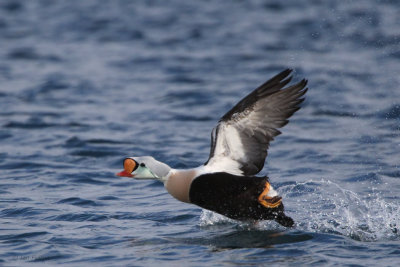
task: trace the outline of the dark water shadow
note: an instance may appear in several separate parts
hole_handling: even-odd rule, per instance
[[[212,251],[219,251],[235,249],[250,248],[271,248],[277,245],[307,241],[313,239],[313,235],[298,231],[289,231],[291,232],[274,230],[259,230],[254,229],[250,230],[246,230],[232,231],[214,235],[213,233],[204,237],[178,238],[167,238],[171,241],[193,245],[194,244],[202,246],[207,246],[212,248]]]
[[[230,249],[251,248],[270,248],[281,244],[302,242],[305,241],[310,240],[314,237],[312,235],[299,232],[295,233],[290,232],[292,233],[273,231],[264,231],[253,230],[249,231],[242,231],[225,234],[218,236],[216,236],[210,240],[210,245],[214,247],[213,251],[218,251]]]

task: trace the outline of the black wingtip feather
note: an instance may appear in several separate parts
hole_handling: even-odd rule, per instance
[[[291,77],[287,77],[291,74],[292,70],[290,69],[286,69],[273,77],[255,89],[254,91],[261,92],[272,87],[276,86],[276,85],[284,83],[286,78],[289,80],[285,85],[291,80]],[[279,88],[279,89],[283,87],[284,85],[283,86]]]
[[[266,83],[270,82],[271,84],[275,83],[279,83],[278,82],[283,80],[291,74],[293,70],[288,68],[286,69],[273,77],[269,80]]]
[[[286,92],[283,94],[289,93],[288,95],[290,99],[301,97],[305,92],[303,93],[303,89],[307,83],[306,79],[301,80],[300,82],[294,85],[284,88],[292,79],[292,76],[288,76],[294,71],[288,67],[261,85],[236,104],[233,108],[226,113],[219,121],[226,121],[231,119],[233,114],[241,112],[252,106],[259,100],[273,94],[277,93]]]

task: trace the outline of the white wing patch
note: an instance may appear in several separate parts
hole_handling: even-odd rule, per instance
[[[225,138],[224,141],[226,144],[227,149],[229,149],[229,153],[227,153],[234,157],[234,160],[240,159],[244,159],[246,157],[244,149],[241,138],[240,138],[238,130],[234,127],[230,125],[223,125],[223,133],[222,131],[223,136],[229,136],[229,138]]]
[[[239,133],[235,127],[222,123],[217,136],[221,137],[216,139],[215,150],[216,154],[210,160],[206,166],[210,171],[215,172],[225,172],[237,175],[243,175],[239,161],[243,161],[246,157],[245,151]],[[229,138],[225,137],[229,136]]]

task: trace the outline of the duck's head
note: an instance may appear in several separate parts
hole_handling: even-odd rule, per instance
[[[163,181],[166,180],[169,173],[171,169],[167,164],[157,161],[153,157],[149,156],[145,156],[141,157],[130,157],[125,159],[123,163],[124,170],[116,174],[117,176],[134,178],[137,179],[154,179]]]

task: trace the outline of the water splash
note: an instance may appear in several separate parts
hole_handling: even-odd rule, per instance
[[[200,217],[200,221],[199,225],[202,226],[209,226],[221,224],[231,223],[235,223],[235,221],[224,216],[220,214],[207,210],[203,209]]]
[[[400,214],[398,211],[400,207],[399,203],[390,202],[384,199],[379,192],[362,195],[352,191],[343,188],[336,183],[324,179],[319,181],[313,180],[309,180],[305,182],[282,186],[278,190],[283,197],[287,208],[288,214],[292,215],[296,222],[296,229],[311,232],[337,234],[350,237],[355,240],[367,242],[389,240],[400,240]],[[203,210],[200,220],[200,226],[205,226],[236,223],[235,221],[210,211]],[[273,221],[264,221],[253,226],[259,228],[272,230],[285,229]],[[248,223],[244,223],[240,222],[239,225],[249,227]]]
[[[343,188],[339,185],[329,180],[323,180],[318,181],[312,180],[301,183],[297,183],[293,185],[288,185],[280,188],[282,195],[288,199],[291,208],[295,207],[299,229],[328,233],[335,233],[350,237],[356,240],[365,241],[395,240],[400,239],[400,215],[398,212],[399,204],[387,201],[383,198],[379,192],[370,193],[365,195],[354,192]]]

